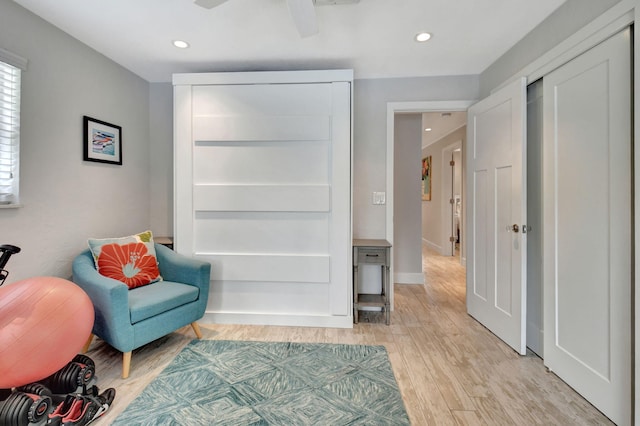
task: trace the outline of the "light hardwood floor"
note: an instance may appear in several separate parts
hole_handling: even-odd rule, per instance
[[[546,371],[541,359],[532,354],[521,357],[468,315],[465,308],[465,271],[454,258],[440,256],[424,249],[423,257],[426,285],[395,285],[395,310],[392,314],[390,326],[385,326],[381,314],[365,316],[353,329],[339,329],[201,324],[204,339],[316,342],[384,345],[387,349],[412,425],[603,425],[612,423],[556,376]],[[175,356],[194,336],[190,326],[133,352],[131,374],[127,380],[120,379],[121,355],[97,338],[87,354],[95,360],[99,388],[116,387],[117,395],[112,408],[97,424],[108,425]]]

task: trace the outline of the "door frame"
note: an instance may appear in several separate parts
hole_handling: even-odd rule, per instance
[[[453,197],[453,186],[454,182],[453,171],[450,166],[450,162],[453,156],[453,152],[458,149],[463,153],[463,146],[462,139],[446,146],[442,150],[442,166],[441,170],[443,170],[441,182],[441,223],[446,224],[451,228],[453,224],[453,207],[449,200]],[[445,230],[444,225],[441,231],[441,240],[442,254],[448,256],[455,256],[455,252],[453,244],[449,239],[452,235],[453,229]],[[461,219],[461,235],[463,234],[464,228]],[[444,173],[449,170],[451,173]],[[457,166],[462,168],[461,164]],[[461,200],[462,198],[462,190],[461,192]],[[461,156],[461,162],[462,164],[462,155]]]
[[[385,215],[386,219],[385,228],[385,235],[387,240],[392,244],[390,266],[390,275],[393,281],[394,273],[393,263],[395,247],[393,239],[394,231],[394,219],[393,215],[394,205],[393,186],[394,188],[394,158],[395,140],[394,136],[395,130],[394,118],[396,113],[414,113],[448,111],[466,111],[477,100],[459,100],[455,101],[423,101],[401,102],[387,102],[387,131],[386,154],[386,204]],[[394,303],[393,291],[390,291],[390,301],[392,308]],[[463,202],[463,218],[464,216],[464,200]]]

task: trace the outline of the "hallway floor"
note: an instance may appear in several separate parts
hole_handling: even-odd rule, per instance
[[[416,394],[404,394],[407,407],[415,406],[417,424],[472,424],[505,425],[509,424],[570,425],[597,425],[612,424],[609,420],[556,376],[546,370],[541,359],[531,352],[525,357],[519,355],[466,313],[465,288],[465,271],[457,257],[444,257],[423,246],[423,267],[426,285],[422,286],[396,286],[396,311],[393,318],[400,322],[402,331],[394,336],[395,341],[412,348],[403,347],[403,360],[408,369],[407,378]]]

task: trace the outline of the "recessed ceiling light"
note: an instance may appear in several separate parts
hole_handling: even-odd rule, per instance
[[[175,47],[184,49],[189,47],[189,43],[186,42],[181,40],[175,40],[174,39],[173,44]]]
[[[415,40],[418,42],[424,42],[428,41],[431,37],[431,34],[427,32],[422,32],[417,34],[416,33]]]
[[[432,131],[432,128],[425,128],[425,131],[428,132]]]

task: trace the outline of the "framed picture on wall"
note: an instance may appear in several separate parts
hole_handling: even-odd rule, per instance
[[[428,156],[422,159],[422,201],[431,201],[431,172],[432,156]]]
[[[122,165],[122,130],[120,126],[112,124],[86,116],[83,116],[83,161],[89,161]]]

